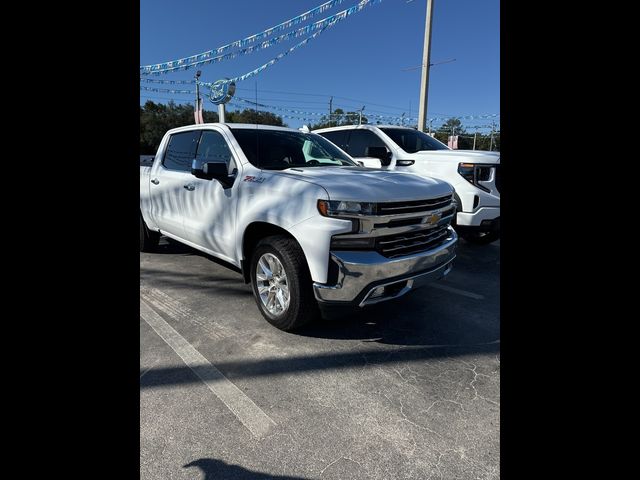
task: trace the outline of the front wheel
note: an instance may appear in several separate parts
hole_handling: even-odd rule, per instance
[[[140,252],[154,252],[158,245],[160,236],[159,232],[155,232],[148,229],[140,212]]]
[[[285,331],[295,330],[315,319],[319,316],[319,311],[312,289],[312,282],[304,254],[295,240],[285,236],[271,236],[260,241],[253,252],[250,269],[252,288],[257,305],[265,319],[274,326]]]
[[[479,245],[487,245],[499,239],[500,239],[500,231],[488,231],[484,232],[480,231],[468,231],[459,234],[463,239],[469,243]]]

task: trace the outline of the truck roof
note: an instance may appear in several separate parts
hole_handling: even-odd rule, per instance
[[[414,128],[410,127],[396,125],[386,124],[365,124],[361,125],[347,125],[332,127],[328,127],[320,129],[313,130],[313,132],[317,132],[334,131],[350,129],[359,128],[365,128],[365,129],[373,127],[384,128],[401,128],[409,130],[415,130]]]
[[[214,126],[220,126],[229,128],[240,129],[278,130],[285,131],[292,131],[299,132],[299,130],[287,127],[268,125],[256,124],[234,123],[225,123],[215,122],[213,123],[193,124],[175,128],[168,130],[168,133],[173,133],[183,131],[203,129],[204,128]]]

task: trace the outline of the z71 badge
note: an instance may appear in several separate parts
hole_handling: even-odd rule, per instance
[[[263,177],[258,178],[254,176],[246,176],[243,180],[243,181],[248,182],[263,183],[265,180],[265,178]]]

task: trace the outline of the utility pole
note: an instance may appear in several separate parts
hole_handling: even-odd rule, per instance
[[[493,149],[494,138],[495,122],[496,121],[492,120],[492,127],[490,141],[490,151],[494,150]]]
[[[477,133],[477,129],[475,133],[474,134],[473,150],[477,149],[476,148],[476,143]]]
[[[333,97],[332,95],[329,101],[329,118],[331,122],[332,110],[332,103]]]
[[[430,121],[429,119],[429,134],[433,133],[432,132],[432,120],[433,122],[432,118]]]
[[[199,78],[201,74],[201,70],[198,70],[195,75],[196,83],[196,98],[194,114],[195,122],[196,124],[200,123],[199,118],[199,114],[201,102],[199,86]]]
[[[418,130],[424,131],[426,127],[426,123],[428,96],[428,88],[430,61],[431,35],[431,31],[433,8],[434,0],[427,0],[427,5],[423,51],[422,71],[420,95],[419,113],[418,122]]]
[[[359,125],[363,124],[362,123],[362,114],[365,108],[365,106],[363,106],[359,113]]]
[[[404,111],[401,117],[401,125],[404,126],[404,120],[405,114]]]

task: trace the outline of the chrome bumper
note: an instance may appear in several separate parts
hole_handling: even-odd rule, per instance
[[[331,258],[338,266],[338,279],[335,285],[330,285],[313,283],[315,298],[321,303],[352,304],[363,306],[399,297],[411,290],[447,275],[451,269],[456,249],[458,237],[453,228],[449,227],[447,237],[444,243],[437,247],[417,254],[395,259],[389,259],[374,251],[331,251]]]

